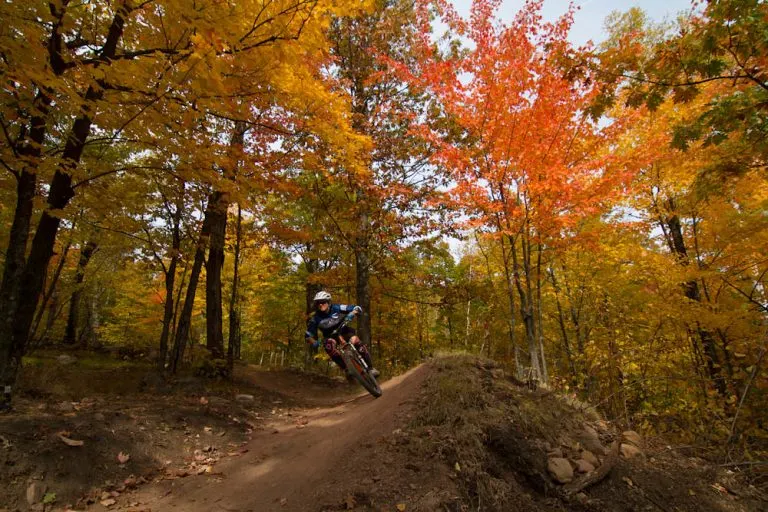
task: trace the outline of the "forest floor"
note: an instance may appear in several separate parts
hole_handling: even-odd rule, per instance
[[[0,416],[0,511],[128,510],[133,511],[298,511],[325,512],[341,510],[410,511],[518,510],[661,511],[768,511],[766,496],[730,471],[673,451],[660,439],[645,440],[640,454],[630,459],[612,456],[609,448],[597,456],[608,475],[576,492],[567,491],[596,473],[575,476],[572,484],[557,483],[547,466],[552,457],[573,458],[590,442],[609,447],[621,434],[590,409],[546,390],[528,390],[491,363],[466,356],[439,358],[383,383],[383,397],[376,399],[341,379],[291,370],[267,371],[248,365],[238,365],[234,382],[218,382],[185,376],[170,384],[153,378],[150,365],[75,354],[75,360],[43,353],[26,364],[14,412]],[[599,433],[599,440],[581,438],[585,431]]]

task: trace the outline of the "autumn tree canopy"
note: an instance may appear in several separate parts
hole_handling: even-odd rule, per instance
[[[0,287],[0,375],[7,409],[24,356],[36,350],[121,350],[153,359],[155,371],[230,376],[238,361],[330,371],[325,354],[308,351],[302,335],[314,292],[329,289],[337,301],[364,305],[360,334],[372,347],[377,366],[391,376],[441,349],[481,353],[509,366],[517,378],[576,393],[625,425],[704,444],[725,463],[764,457],[766,394],[766,200],[766,3],[757,0],[701,1],[674,20],[657,25],[637,8],[607,18],[608,39],[576,47],[568,41],[575,11],[571,8],[554,20],[543,19],[541,1],[530,0],[509,20],[500,19],[498,0],[476,0],[465,18],[446,0],[346,2],[310,0],[176,2],[171,0],[55,0],[0,3],[0,124],[0,234],[3,275]]]

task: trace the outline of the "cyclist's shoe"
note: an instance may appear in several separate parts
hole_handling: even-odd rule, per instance
[[[371,368],[369,372],[374,378],[378,378],[380,374],[380,373],[377,369],[373,368]]]

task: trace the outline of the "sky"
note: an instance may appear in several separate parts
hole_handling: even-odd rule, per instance
[[[636,6],[642,8],[653,21],[660,21],[667,17],[673,19],[678,12],[691,10],[691,0],[573,0],[579,8],[575,16],[573,29],[569,35],[570,41],[578,46],[590,40],[597,44],[605,39],[606,35],[603,29],[603,22],[607,15],[615,10],[624,11]],[[547,20],[555,20],[566,11],[570,3],[568,0],[545,0],[542,13]],[[503,0],[500,16],[505,20],[510,20],[523,4],[524,0]],[[461,15],[468,14],[472,0],[452,0]]]

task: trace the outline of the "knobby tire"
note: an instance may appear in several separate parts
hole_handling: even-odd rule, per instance
[[[352,349],[346,349],[343,353],[346,364],[352,375],[371,395],[377,398],[383,394],[380,386],[376,380],[365,367],[359,354]]]

